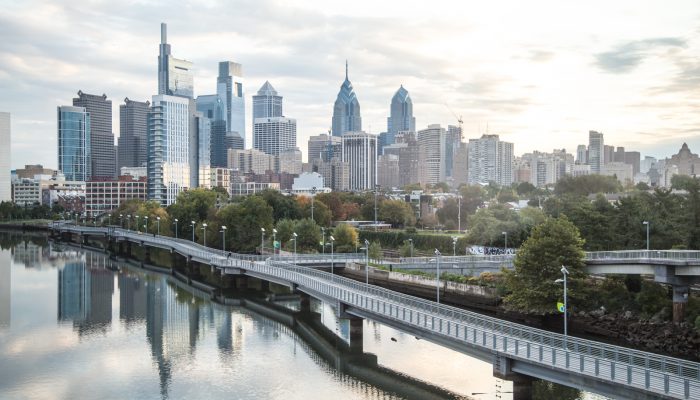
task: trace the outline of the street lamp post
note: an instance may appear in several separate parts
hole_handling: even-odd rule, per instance
[[[272,231],[273,233],[273,241],[272,245],[273,249],[273,258],[276,253],[277,255],[276,240],[276,235],[277,231],[274,227]]]
[[[378,220],[377,213],[378,215],[377,202],[377,196],[380,185],[375,184],[374,189],[374,230],[377,231],[377,226]]]
[[[292,237],[294,238],[292,239],[294,242],[294,262],[296,265],[297,261],[297,236],[298,236],[296,232],[293,232]]]
[[[325,254],[325,228],[323,227],[321,227],[322,233],[322,253]]]
[[[366,255],[366,284],[370,283],[369,282],[369,254],[368,256],[369,250],[369,242],[366,238],[364,241],[365,245]]]
[[[191,221],[192,231],[192,241],[195,242],[195,225],[196,225],[195,221]]]
[[[132,217],[131,215],[127,215],[127,230],[130,230],[131,228],[131,217]]]
[[[148,233],[148,216],[144,216],[144,222],[145,220],[144,225],[145,229],[144,232],[147,233]]]
[[[120,222],[120,228],[124,229],[122,228],[124,228],[123,223],[123,214],[119,214]]]
[[[438,305],[440,302],[440,262],[441,254],[438,249],[435,249],[436,260],[437,264],[437,284],[436,286],[437,288],[436,297]]]
[[[508,236],[507,235],[507,231],[503,231],[502,234],[505,238],[504,241],[504,254],[506,254],[508,250],[507,241]]]
[[[331,274],[334,274],[334,242],[335,238],[331,235],[329,238],[329,239],[331,243],[331,256],[332,254],[331,263]]]
[[[264,246],[265,230],[262,226],[261,229],[261,255],[265,254],[264,253]]]
[[[157,225],[157,235],[160,235],[160,222],[161,218],[158,216],[156,217]]]
[[[139,221],[140,216],[136,215],[135,214],[136,224],[137,232],[140,232]]]
[[[225,225],[222,225],[221,228],[221,232],[223,237],[222,240],[222,252],[225,252],[225,236],[227,228]]]
[[[178,236],[178,219],[176,218],[174,219],[175,231],[175,237],[177,240]]]
[[[455,236],[456,237],[452,237],[453,247],[453,257],[456,256],[456,246],[458,238]]]
[[[567,320],[568,318],[567,313],[568,315],[568,310],[567,287],[567,278],[569,271],[562,265],[561,270],[563,275],[563,279],[557,279],[554,283],[563,283],[564,295],[564,311],[563,309],[564,317],[564,336],[566,337],[568,334]]]
[[[410,257],[413,258],[413,239],[411,238],[407,239],[409,240],[410,246]]]
[[[203,223],[202,225],[203,235],[203,246],[206,247],[206,233],[207,223]]]
[[[314,220],[314,201],[316,190],[316,186],[312,187],[311,204],[311,219]]]
[[[649,221],[643,221],[643,225],[647,226],[646,227],[646,249],[647,251],[650,250],[650,235],[649,237],[650,231],[650,225]]]
[[[112,225],[111,220],[112,216],[111,212],[109,215],[108,213],[108,226],[111,225]]]
[[[461,195],[458,195],[458,232],[461,233]]]

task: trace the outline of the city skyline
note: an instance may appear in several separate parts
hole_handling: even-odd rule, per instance
[[[438,3],[396,10],[396,5],[361,2],[351,11],[341,5],[310,2],[283,6],[275,2],[241,2],[235,7],[184,2],[171,8],[164,5],[75,8],[70,4],[33,2],[9,5],[0,11],[1,31],[14,39],[0,44],[2,98],[0,110],[13,114],[12,168],[36,162],[55,168],[56,129],[55,106],[67,104],[76,91],[104,94],[114,100],[112,132],[118,137],[118,99],[149,100],[157,91],[157,57],[161,21],[169,24],[168,40],[176,55],[194,63],[195,96],[214,92],[219,61],[230,59],[243,64],[246,87],[255,88],[270,80],[286,95],[286,111],[298,119],[298,144],[328,130],[339,83],[343,80],[345,59],[350,60],[353,86],[362,103],[363,129],[374,134],[384,131],[391,98],[400,84],[410,88],[418,131],[432,124],[457,125],[455,114],[463,116],[465,141],[490,132],[515,145],[516,154],[562,147],[574,154],[576,145],[586,143],[589,129],[605,133],[607,143],[659,157],[671,157],[685,141],[695,152],[700,146],[697,85],[700,81],[700,30],[697,23],[700,5],[681,1],[676,8],[641,6],[636,2],[606,4],[604,16],[596,2],[574,7],[552,2],[542,11],[520,4],[470,6]],[[235,29],[226,28],[233,12],[240,20]],[[251,126],[246,126],[246,143],[252,143]],[[250,91],[245,98],[246,110],[252,110]],[[593,24],[582,26],[577,21],[588,19]]]

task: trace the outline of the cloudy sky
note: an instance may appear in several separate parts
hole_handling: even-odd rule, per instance
[[[587,142],[588,129],[605,132],[605,142],[662,158],[676,152],[684,140],[700,153],[700,4],[697,0],[641,1],[509,1],[469,2],[447,1],[306,0],[297,2],[268,0],[192,1],[0,1],[0,110],[12,113],[12,167],[33,163],[56,167],[56,106],[70,104],[77,91],[107,95],[113,101],[114,131],[118,136],[118,106],[126,96],[135,100],[148,100],[157,90],[157,62],[160,22],[168,22],[168,37],[174,56],[195,62],[195,94],[214,94],[218,61],[229,60],[243,64],[247,106],[247,143],[251,144],[250,97],[268,79],[284,97],[285,114],[298,120],[298,145],[305,154],[307,137],[327,131],[331,124],[332,106],[344,76],[345,58],[350,62],[350,77],[361,105],[364,130],[376,133],[385,130],[391,97],[401,83],[411,92],[418,129],[434,123],[457,124],[454,114],[463,116],[466,140],[488,131],[514,143],[516,153],[563,148],[575,153],[575,145]]]

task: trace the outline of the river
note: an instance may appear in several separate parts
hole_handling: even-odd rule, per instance
[[[0,233],[0,399],[191,399],[366,399],[443,398],[511,399],[512,383],[492,377],[492,365],[371,321],[363,322],[363,348],[369,362],[339,354],[334,357],[323,353],[323,346],[305,332],[241,305],[225,305],[210,301],[209,297],[167,275],[146,271],[130,264],[109,260],[102,254],[65,245],[54,245],[41,236],[24,236],[14,233]],[[346,330],[329,305],[314,301],[312,305],[321,324],[341,338],[346,337]],[[546,382],[539,387],[557,398],[600,398]],[[276,305],[294,309],[294,299]],[[333,343],[325,345],[333,353]]]

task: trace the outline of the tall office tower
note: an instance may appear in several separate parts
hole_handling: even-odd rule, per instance
[[[462,143],[462,128],[458,126],[448,125],[445,142],[445,157],[444,161],[445,169],[445,178],[453,178],[453,170],[454,158]]]
[[[10,113],[4,112],[0,112],[0,202],[7,201],[11,201],[11,136]],[[7,267],[9,270],[9,263]]]
[[[615,147],[613,146],[608,145],[604,145],[603,149],[604,149],[603,163],[606,164],[613,162],[614,162],[615,152]]]
[[[576,164],[579,164],[584,165],[588,163],[588,151],[586,145],[578,145],[577,148]]]
[[[377,180],[377,136],[363,132],[348,132],[342,135],[342,161],[349,163],[349,189],[355,191],[370,190],[374,190]]]
[[[278,95],[278,93],[270,83],[266,81],[253,98],[253,119],[262,118],[283,117],[283,97]]]
[[[167,206],[175,202],[177,195],[182,191],[190,187],[190,120],[190,102],[187,98],[165,95],[154,95],[152,101],[151,110],[148,117],[148,162],[147,166],[148,184],[148,199],[158,201],[162,206]]]
[[[161,42],[159,47],[158,68],[158,94],[192,98],[194,94],[193,85],[193,73],[192,71],[193,63],[185,60],[178,59],[172,56],[170,44],[167,43],[167,24],[161,22]]]
[[[588,163],[591,167],[591,174],[600,174],[604,163],[604,139],[603,134],[596,131],[589,131],[588,159]]]
[[[625,152],[623,162],[625,163],[633,166],[633,174],[636,174],[640,172],[640,168],[641,156],[639,152],[635,151],[630,151],[632,152]]]
[[[308,152],[307,154],[308,162],[311,162],[315,159],[322,159],[327,161],[334,157],[341,158],[342,138],[337,136],[333,136],[326,134],[319,134],[321,135],[311,136],[308,141]]]
[[[625,162],[625,148],[623,147],[617,147],[614,153],[613,157],[613,161],[616,162]]]
[[[217,78],[217,95],[221,100],[223,107],[227,133],[228,136],[239,136],[245,144],[245,112],[242,65],[234,62],[219,62],[219,74]]]
[[[58,135],[58,168],[64,175],[67,181],[86,181],[91,179],[92,175],[91,138],[90,132],[91,130],[91,117],[84,107],[64,106],[57,107]]]
[[[120,134],[118,142],[118,167],[120,171],[122,167],[145,167],[147,163],[147,149],[148,113],[150,109],[150,102],[145,102],[133,101],[125,97],[124,104],[120,105]]]
[[[91,178],[99,178],[114,179],[117,173],[116,164],[116,155],[114,151],[114,136],[112,130],[112,103],[105,94],[101,95],[93,95],[84,93],[79,90],[78,97],[73,99],[73,106],[80,107],[84,107],[87,112],[90,116],[90,133],[92,164],[92,173]]]
[[[454,152],[454,156],[452,166],[452,178],[454,187],[458,187],[462,184],[467,184],[468,162],[468,148],[467,143],[460,142],[458,148]]]
[[[400,87],[392,98],[390,109],[390,117],[387,118],[387,133],[385,143],[385,145],[389,145],[395,143],[395,136],[398,132],[405,131],[416,132],[415,119],[413,116],[413,105],[408,91],[401,85]]]
[[[221,120],[216,120],[211,122],[210,143],[210,163],[212,167],[225,168],[227,165],[227,155],[229,147],[227,142],[227,138],[225,125],[225,121]]]
[[[501,142],[498,135],[484,135],[478,139],[470,139],[468,146],[468,184],[487,184],[493,182],[502,186],[509,186],[513,181],[513,162],[514,164],[513,144],[508,142]]]
[[[399,156],[392,154],[388,154],[384,155],[379,155],[377,159],[377,174],[378,176],[377,181],[380,186],[387,189],[392,188],[399,187]]]
[[[348,65],[346,60],[346,77],[341,87],[334,105],[332,121],[332,136],[340,136],[347,132],[360,132],[362,128],[359,102],[354,91],[351,83],[348,78]]]
[[[433,124],[424,129],[417,132],[417,142],[424,152],[425,156],[425,166],[427,183],[434,184],[445,181],[446,137],[446,130],[437,124]]]
[[[212,123],[210,119],[200,112],[195,113],[195,118],[197,130],[197,148],[195,164],[198,169],[197,174],[197,187],[201,186],[208,187],[210,183],[211,169],[211,155],[212,151],[211,144],[211,131]]]
[[[234,169],[238,170],[240,174],[264,174],[274,169],[276,157],[262,152],[258,150],[254,149],[238,150],[240,149],[230,149],[228,152],[228,168]]]

